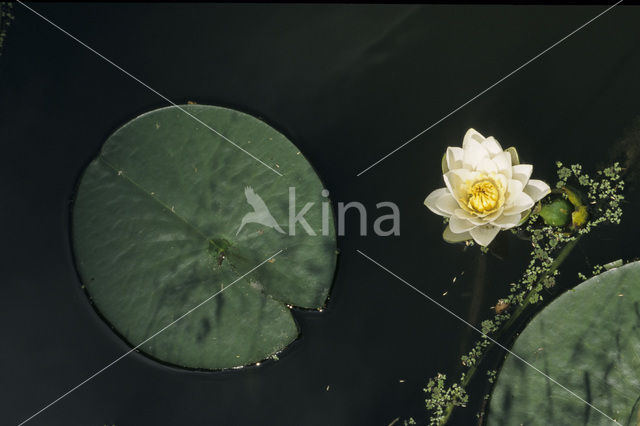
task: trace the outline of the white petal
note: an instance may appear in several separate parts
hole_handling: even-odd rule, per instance
[[[485,138],[478,132],[474,129],[470,128],[466,133],[463,139],[463,148],[466,149],[467,145],[470,141],[483,142]]]
[[[528,194],[532,198],[534,202],[536,202],[551,192],[549,185],[544,182],[540,180],[531,179],[525,187],[524,192]]]
[[[469,232],[466,232],[457,234],[452,232],[449,226],[447,226],[444,231],[443,234],[443,239],[447,242],[451,243],[455,243],[464,241],[471,240],[472,238]]]
[[[451,216],[438,208],[436,203],[439,198],[444,195],[448,194],[449,192],[447,188],[439,188],[430,193],[427,197],[424,202],[425,206],[429,208],[433,212],[437,214],[443,216],[448,217]]]
[[[459,205],[458,203],[451,193],[447,190],[446,194],[442,194],[439,198],[436,199],[435,204],[438,209],[443,212],[447,214],[447,216],[451,216],[456,209],[459,209]]]
[[[481,159],[476,168],[476,170],[485,173],[490,174],[494,174],[498,172],[498,169],[494,161],[492,160],[488,157]]]
[[[499,173],[493,176],[494,180],[501,186],[502,190],[506,192],[508,188],[508,184],[509,180],[505,175]]]
[[[534,203],[533,199],[528,195],[524,192],[520,192],[516,198],[510,201],[509,199],[510,203],[509,207],[505,207],[504,214],[509,215],[521,213],[523,211],[532,207],[533,207]]]
[[[467,220],[458,217],[454,215],[450,219],[449,226],[452,232],[459,234],[470,230],[476,227],[476,225]]]
[[[482,146],[488,151],[491,156],[494,156],[499,154],[503,152],[502,148],[496,139],[491,136],[487,138],[482,142]]]
[[[500,228],[491,224],[479,226],[470,230],[470,234],[476,242],[482,246],[488,246],[498,233]]]
[[[472,139],[465,144],[464,151],[463,167],[468,169],[475,170],[480,162],[484,159],[489,157],[488,152],[484,149],[480,143]]]
[[[504,206],[503,206],[499,208],[499,209],[492,213],[487,215],[482,218],[484,222],[484,223],[488,223],[492,222],[496,219],[503,214],[504,208]]]
[[[454,215],[462,219],[464,219],[476,225],[480,225],[486,223],[486,221],[482,218],[473,215],[465,210],[459,208],[454,211]]]
[[[504,214],[494,220],[492,224],[496,225],[503,229],[508,229],[518,225],[521,219],[521,215],[519,212],[518,214],[508,215]]]
[[[522,193],[524,186],[519,180],[514,179],[510,179],[508,185],[507,193],[506,198],[506,204],[509,208],[517,198],[520,193]]]
[[[460,199],[465,195],[464,191],[466,190],[467,186],[467,182],[475,180],[479,173],[465,169],[454,169],[456,170],[451,170],[443,175],[444,180],[447,187],[451,193],[456,199]]]
[[[461,147],[448,147],[446,153],[446,159],[449,170],[457,169],[463,167],[464,151]]]
[[[528,164],[520,164],[512,167],[512,178],[520,181],[524,185],[526,185],[532,173],[533,166]]]
[[[506,152],[502,152],[492,158],[498,169],[498,172],[504,175],[511,180],[512,177],[512,172],[511,155]]]

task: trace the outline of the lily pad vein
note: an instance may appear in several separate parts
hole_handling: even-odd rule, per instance
[[[176,213],[175,210],[170,207],[159,198],[151,194],[151,192],[146,189],[128,176],[126,172],[116,167],[106,160],[101,153],[97,158],[121,177],[148,196],[151,199],[158,203],[172,215],[180,220],[201,236],[206,241],[217,246],[214,242],[194,225],[185,218]]]

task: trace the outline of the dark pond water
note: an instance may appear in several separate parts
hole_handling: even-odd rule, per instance
[[[522,160],[535,165],[534,177],[553,181],[555,160],[581,162],[588,170],[606,163],[612,146],[640,112],[640,9],[621,5],[455,114],[364,175],[357,173],[604,9],[600,7],[415,6],[91,5],[34,5],[39,11],[174,101],[230,106],[260,116],[288,135],[313,164],[336,201],[360,201],[372,209],[378,201],[394,201],[401,208],[401,237],[358,237],[356,222],[347,222],[347,235],[339,239],[340,261],[328,309],[321,313],[295,312],[303,334],[278,361],[247,370],[216,373],[190,372],[164,366],[134,353],[32,420],[33,425],[387,425],[395,419],[413,417],[424,423],[423,385],[439,371],[457,375],[458,359],[476,337],[471,330],[357,254],[360,249],[470,321],[478,323],[526,266],[527,243],[512,238],[504,260],[441,242],[441,220],[421,205],[426,195],[441,184],[440,159],[446,145],[458,145],[469,126],[519,149]],[[3,337],[0,423],[17,424],[129,349],[99,318],[83,294],[73,263],[69,237],[70,203],[78,176],[113,130],[142,112],[167,105],[164,101],[17,4],[16,17],[0,61],[0,140],[2,144],[2,270],[0,328]],[[639,204],[631,191],[622,226],[593,233],[572,255],[559,286],[574,286],[577,270],[588,271],[592,264],[637,256]],[[470,408],[456,414],[453,424],[473,424],[483,389],[475,390]]]

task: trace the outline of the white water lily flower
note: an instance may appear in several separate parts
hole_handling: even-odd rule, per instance
[[[550,193],[550,187],[543,181],[530,179],[533,167],[527,164],[519,164],[517,153],[513,147],[503,151],[497,140],[492,137],[486,138],[473,129],[469,129],[464,137],[462,147],[448,147],[443,162],[443,175],[446,187],[434,190],[423,202],[432,212],[450,219],[442,237],[449,242],[472,240],[485,247],[493,240],[500,230],[510,229],[518,225],[527,215],[536,202]]]

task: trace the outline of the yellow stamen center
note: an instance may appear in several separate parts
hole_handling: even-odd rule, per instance
[[[481,214],[489,212],[498,206],[500,195],[498,188],[494,184],[494,183],[488,180],[485,180],[474,183],[470,189],[467,205],[471,210]]]

